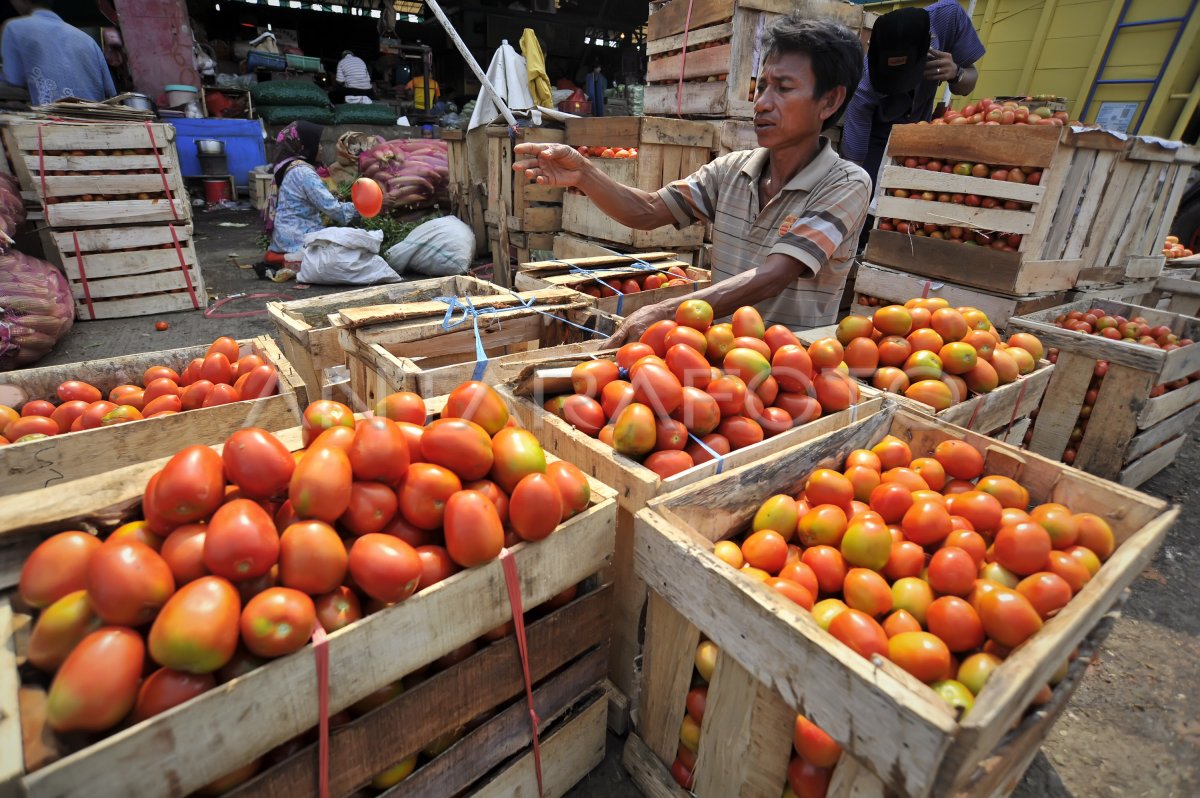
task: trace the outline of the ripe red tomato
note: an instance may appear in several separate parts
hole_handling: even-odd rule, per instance
[[[935,591],[944,595],[967,596],[972,588],[979,568],[970,553],[958,547],[943,547],[934,553],[928,565],[928,582]]]
[[[669,347],[665,356],[665,361],[669,369],[684,387],[704,388],[711,379],[711,368],[703,352],[691,346],[683,344],[676,344]]]
[[[177,588],[208,574],[208,570],[204,563],[203,555],[206,532],[206,525],[198,523],[179,526],[171,532],[163,542],[160,554],[170,569]]]
[[[39,614],[29,639],[27,657],[30,663],[43,671],[52,673],[60,667],[70,653],[82,639],[102,626],[102,621],[97,617],[88,600],[86,590],[77,590],[66,595],[56,601]]]
[[[734,415],[726,418],[719,424],[717,432],[728,440],[732,449],[737,450],[762,442],[765,438],[765,434],[760,424],[750,418],[738,415]]]
[[[485,494],[478,491],[466,490],[453,494],[446,503],[444,531],[447,551],[454,562],[465,568],[473,567],[490,561],[497,557],[504,545],[504,530],[494,504]]]
[[[418,592],[431,585],[441,581],[456,573],[459,569],[444,547],[436,545],[425,545],[415,549],[421,563],[421,576],[415,592]]]
[[[647,363],[637,370],[630,378],[634,391],[634,402],[649,406],[657,415],[668,416],[678,408],[682,401],[682,383],[666,366],[655,363]]]
[[[675,420],[682,422],[689,431],[698,436],[702,437],[711,433],[717,428],[721,419],[721,412],[715,398],[700,387],[684,386],[681,404],[671,416]]]
[[[494,458],[492,442],[487,432],[476,423],[460,418],[443,418],[432,422],[427,427],[422,439],[422,451],[426,461],[447,468],[464,480],[482,479],[491,471]]]
[[[463,485],[463,489],[479,491],[485,494],[493,503],[501,520],[502,525],[508,525],[509,497],[496,483],[489,480],[478,480]]]
[[[279,579],[282,585],[313,595],[328,593],[337,589],[344,579],[348,565],[348,555],[342,540],[331,526],[323,522],[314,520],[298,522],[287,527],[280,538]]]
[[[145,646],[140,635],[131,629],[116,627],[104,627],[88,635],[70,653],[55,676],[48,694],[46,708],[46,723],[57,732],[95,732],[107,730],[121,721],[134,705],[145,660]]]
[[[143,392],[143,407],[147,406],[155,400],[163,396],[179,396],[180,392],[179,386],[173,380],[163,377],[155,380],[148,384]]]
[[[211,674],[193,674],[161,668],[146,678],[138,692],[131,719],[134,724],[161,713],[215,687],[217,679]]]
[[[946,644],[938,637],[928,632],[914,631],[897,634],[888,641],[888,658],[923,682],[929,683],[949,677],[951,669],[951,654]]]
[[[223,448],[222,455],[226,475],[241,491],[246,497],[254,499],[267,499],[280,495],[287,489],[295,469],[295,459],[287,447],[272,434],[260,428],[250,427],[236,431],[226,442]]]
[[[563,502],[554,481],[548,475],[535,473],[523,477],[512,492],[509,513],[509,523],[523,540],[540,540],[551,534],[558,525],[563,515]]]
[[[414,548],[400,539],[385,534],[367,534],[354,541],[349,554],[349,572],[355,583],[370,597],[386,604],[398,602],[410,596],[416,589],[422,573],[421,561]]]
[[[103,396],[99,389],[85,382],[76,380],[68,380],[59,385],[55,393],[61,401],[66,402],[77,400],[89,403],[101,400]]]
[[[145,406],[142,412],[143,418],[148,418],[160,415],[183,412],[182,401],[179,395],[165,395],[157,398]]]
[[[4,429],[5,437],[14,442],[28,435],[39,435],[52,436],[59,433],[59,424],[48,415],[28,415],[11,422]]]
[[[999,586],[985,592],[981,592],[976,603],[976,607],[988,636],[998,644],[1011,648],[1018,646],[1041,628],[1042,621],[1035,608],[1024,595],[1014,590]]]
[[[797,715],[794,729],[793,740],[795,752],[816,767],[831,768],[836,764],[841,754],[841,746],[815,724],[802,715]]]
[[[507,428],[496,434],[491,442],[494,459],[489,477],[505,492],[511,494],[520,480],[525,476],[532,473],[544,473],[546,469],[545,453],[537,437],[527,430],[516,428]]]
[[[1002,527],[996,535],[993,544],[994,560],[1010,571],[1021,576],[1029,575],[1041,570],[1046,563],[1052,547],[1051,538],[1044,528],[1035,522],[1028,521]]]
[[[50,417],[57,425],[59,434],[70,432],[73,423],[85,412],[89,404],[81,400],[73,400],[65,402],[56,408]],[[0,425],[4,424],[0,419]]]
[[[602,405],[594,399],[588,396],[580,394],[573,394],[563,398],[561,416],[564,420],[578,430],[591,437],[595,437],[605,425],[607,420]]]
[[[647,468],[652,471],[662,479],[666,479],[694,467],[695,463],[690,455],[684,451],[668,449],[652,452],[642,464]]]
[[[558,490],[563,503],[563,515],[561,520],[565,520],[586,510],[590,503],[591,495],[590,485],[585,474],[577,467],[570,463],[563,461],[555,461],[547,466],[546,473],[552,480]]]
[[[21,417],[31,417],[36,416],[48,418],[52,415],[55,409],[55,405],[51,402],[46,400],[32,400],[25,403],[21,411]]]
[[[268,573],[277,562],[280,548],[279,537],[272,518],[258,503],[248,499],[237,499],[221,506],[211,519],[206,530],[204,546],[204,563],[210,572],[236,582],[252,580]]]
[[[159,554],[149,547],[131,539],[106,542],[92,556],[88,564],[86,583],[88,599],[97,615],[108,624],[135,627],[150,622],[175,591],[174,578],[169,567]]]
[[[932,602],[926,610],[926,623],[929,631],[944,641],[950,651],[955,653],[972,650],[983,646],[985,635],[981,619],[973,606],[963,599],[953,596],[944,596]]]
[[[824,798],[827,794],[832,772],[827,768],[818,767],[800,757],[792,759],[787,771],[788,784],[797,798]]]
[[[374,414],[398,422],[406,422],[420,426],[424,426],[427,418],[427,411],[423,399],[417,394],[405,391],[390,394],[379,400],[375,406]]]
[[[960,440],[952,439],[940,442],[935,448],[934,456],[943,466],[949,476],[957,479],[972,480],[982,475],[984,464],[982,454],[970,444]]]
[[[21,569],[18,586],[20,596],[28,604],[36,608],[47,607],[67,595],[85,588],[89,561],[102,544],[95,536],[79,531],[67,531],[55,535],[40,543],[29,556]]]
[[[198,380],[185,387],[181,394],[181,402],[184,410],[194,410],[203,407],[209,396],[215,387],[213,383],[207,380]]]
[[[220,352],[213,352],[206,355],[200,368],[199,375],[201,379],[208,380],[215,384],[230,384],[232,380],[232,365],[228,356]]]
[[[462,488],[461,480],[453,472],[440,466],[428,463],[413,463],[409,468],[399,490],[399,509],[405,519],[411,524],[421,529],[432,530],[442,526],[447,500]]]
[[[332,523],[344,513],[350,502],[353,477],[350,460],[345,452],[336,447],[321,447],[308,450],[297,464],[289,485],[289,499],[295,512],[302,518],[313,518]]]
[[[324,431],[333,427],[342,426],[355,428],[355,421],[352,410],[342,403],[330,400],[317,400],[309,404],[305,409],[302,422],[304,446],[308,446]]]
[[[233,378],[240,379],[258,367],[266,364],[262,357],[256,354],[250,354],[240,357],[236,361],[230,360],[233,364]]]
[[[496,391],[484,383],[477,381],[468,381],[460,385],[451,392],[442,413],[442,418],[461,418],[474,422],[483,428],[489,436],[495,436],[509,421],[509,411],[503,400]]]
[[[200,520],[212,514],[223,503],[225,491],[224,464],[220,455],[207,446],[194,445],[184,448],[169,460],[160,473],[160,477],[155,487],[153,500],[156,513],[166,521],[176,525]]]
[[[839,613],[830,623],[828,631],[836,638],[862,656],[869,659],[876,654],[884,658],[888,658],[888,639],[882,627],[867,614],[855,609],[846,609]]]
[[[214,384],[212,389],[205,398],[202,407],[213,407],[240,401],[241,397],[238,391],[234,386],[222,383]]]
[[[206,351],[206,357],[216,353],[223,354],[230,363],[236,362],[239,358],[240,348],[236,340],[227,336],[221,336],[214,340],[210,345]]]
[[[356,482],[352,483],[350,503],[346,511],[339,520],[340,527],[356,536],[383,531],[395,516],[398,505],[397,493],[389,486],[378,482]]]
[[[675,321],[667,320],[661,320],[650,325],[640,337],[639,342],[650,347],[658,357],[663,357],[667,351],[666,337],[679,326]]]
[[[584,395],[594,399],[599,397],[607,384],[619,378],[619,367],[614,361],[597,359],[580,362],[573,368],[571,374],[572,388],[576,394]]]
[[[327,593],[314,597],[314,602],[317,620],[326,632],[331,633],[361,619],[363,615],[358,596],[349,588],[342,585]]]
[[[613,449],[619,453],[631,457],[639,458],[652,451],[657,439],[657,430],[654,413],[649,406],[636,402],[627,406],[615,420],[613,434]]]
[[[266,364],[256,366],[250,370],[241,374],[237,379],[236,388],[241,400],[249,400],[262,398],[274,395],[278,389],[279,376],[274,366]]]
[[[256,656],[271,658],[286,655],[302,648],[311,636],[316,624],[316,612],[311,598],[298,590],[285,587],[271,587],[259,593],[249,600],[242,611],[239,624],[243,643]],[[395,539],[389,538],[400,545],[405,545]]]
[[[365,218],[372,218],[378,215],[382,208],[384,199],[384,194],[378,182],[368,177],[358,177],[351,186],[351,199],[356,210]]]

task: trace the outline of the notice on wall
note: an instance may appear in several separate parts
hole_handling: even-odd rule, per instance
[[[1140,103],[1136,102],[1102,102],[1096,116],[1096,124],[1104,129],[1122,132],[1128,132]]]

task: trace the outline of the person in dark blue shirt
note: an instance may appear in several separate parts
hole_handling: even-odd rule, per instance
[[[874,182],[877,176],[892,125],[929,121],[938,87],[945,81],[954,94],[965,96],[973,90],[978,80],[978,71],[973,65],[986,53],[969,17],[956,0],[939,0],[925,9],[901,9],[881,16],[875,23],[865,62],[864,74],[846,110],[841,149],[843,157],[864,167]]]
[[[65,22],[51,10],[51,0],[12,0],[13,8],[23,16],[7,21],[0,39],[0,53],[3,59],[3,79],[8,84],[27,87],[32,105],[37,106],[54,102],[65,97],[74,97],[91,101],[101,101],[117,94],[102,49],[90,36]]]

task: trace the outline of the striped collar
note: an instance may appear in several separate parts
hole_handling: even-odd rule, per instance
[[[783,190],[797,190],[811,192],[819,182],[838,163],[839,157],[833,150],[830,142],[827,137],[821,135],[819,149],[813,159],[784,185]],[[758,147],[738,170],[752,181],[760,179],[769,163],[770,150],[764,147]]]

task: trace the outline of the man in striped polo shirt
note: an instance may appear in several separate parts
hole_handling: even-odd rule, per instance
[[[352,103],[370,103],[374,97],[370,74],[364,61],[356,56],[349,50],[344,50],[337,67],[335,78],[341,89],[341,94],[345,102]]]
[[[708,300],[717,317],[727,316],[742,305],[756,305],[768,323],[798,329],[833,324],[870,197],[870,183],[863,169],[840,158],[820,132],[835,122],[861,76],[863,53],[857,36],[839,23],[788,16],[771,25],[764,42],[766,55],[758,81],[754,121],[759,148],[725,155],[654,193],[617,184],[567,145],[522,143],[515,151],[524,158],[513,167],[540,183],[569,187],[588,195],[602,212],[635,229],[652,229],[671,223],[680,228],[701,221],[713,223],[713,285],[684,297]],[[637,338],[654,321],[671,318],[682,299],[670,299],[642,309],[630,316],[611,342]]]

